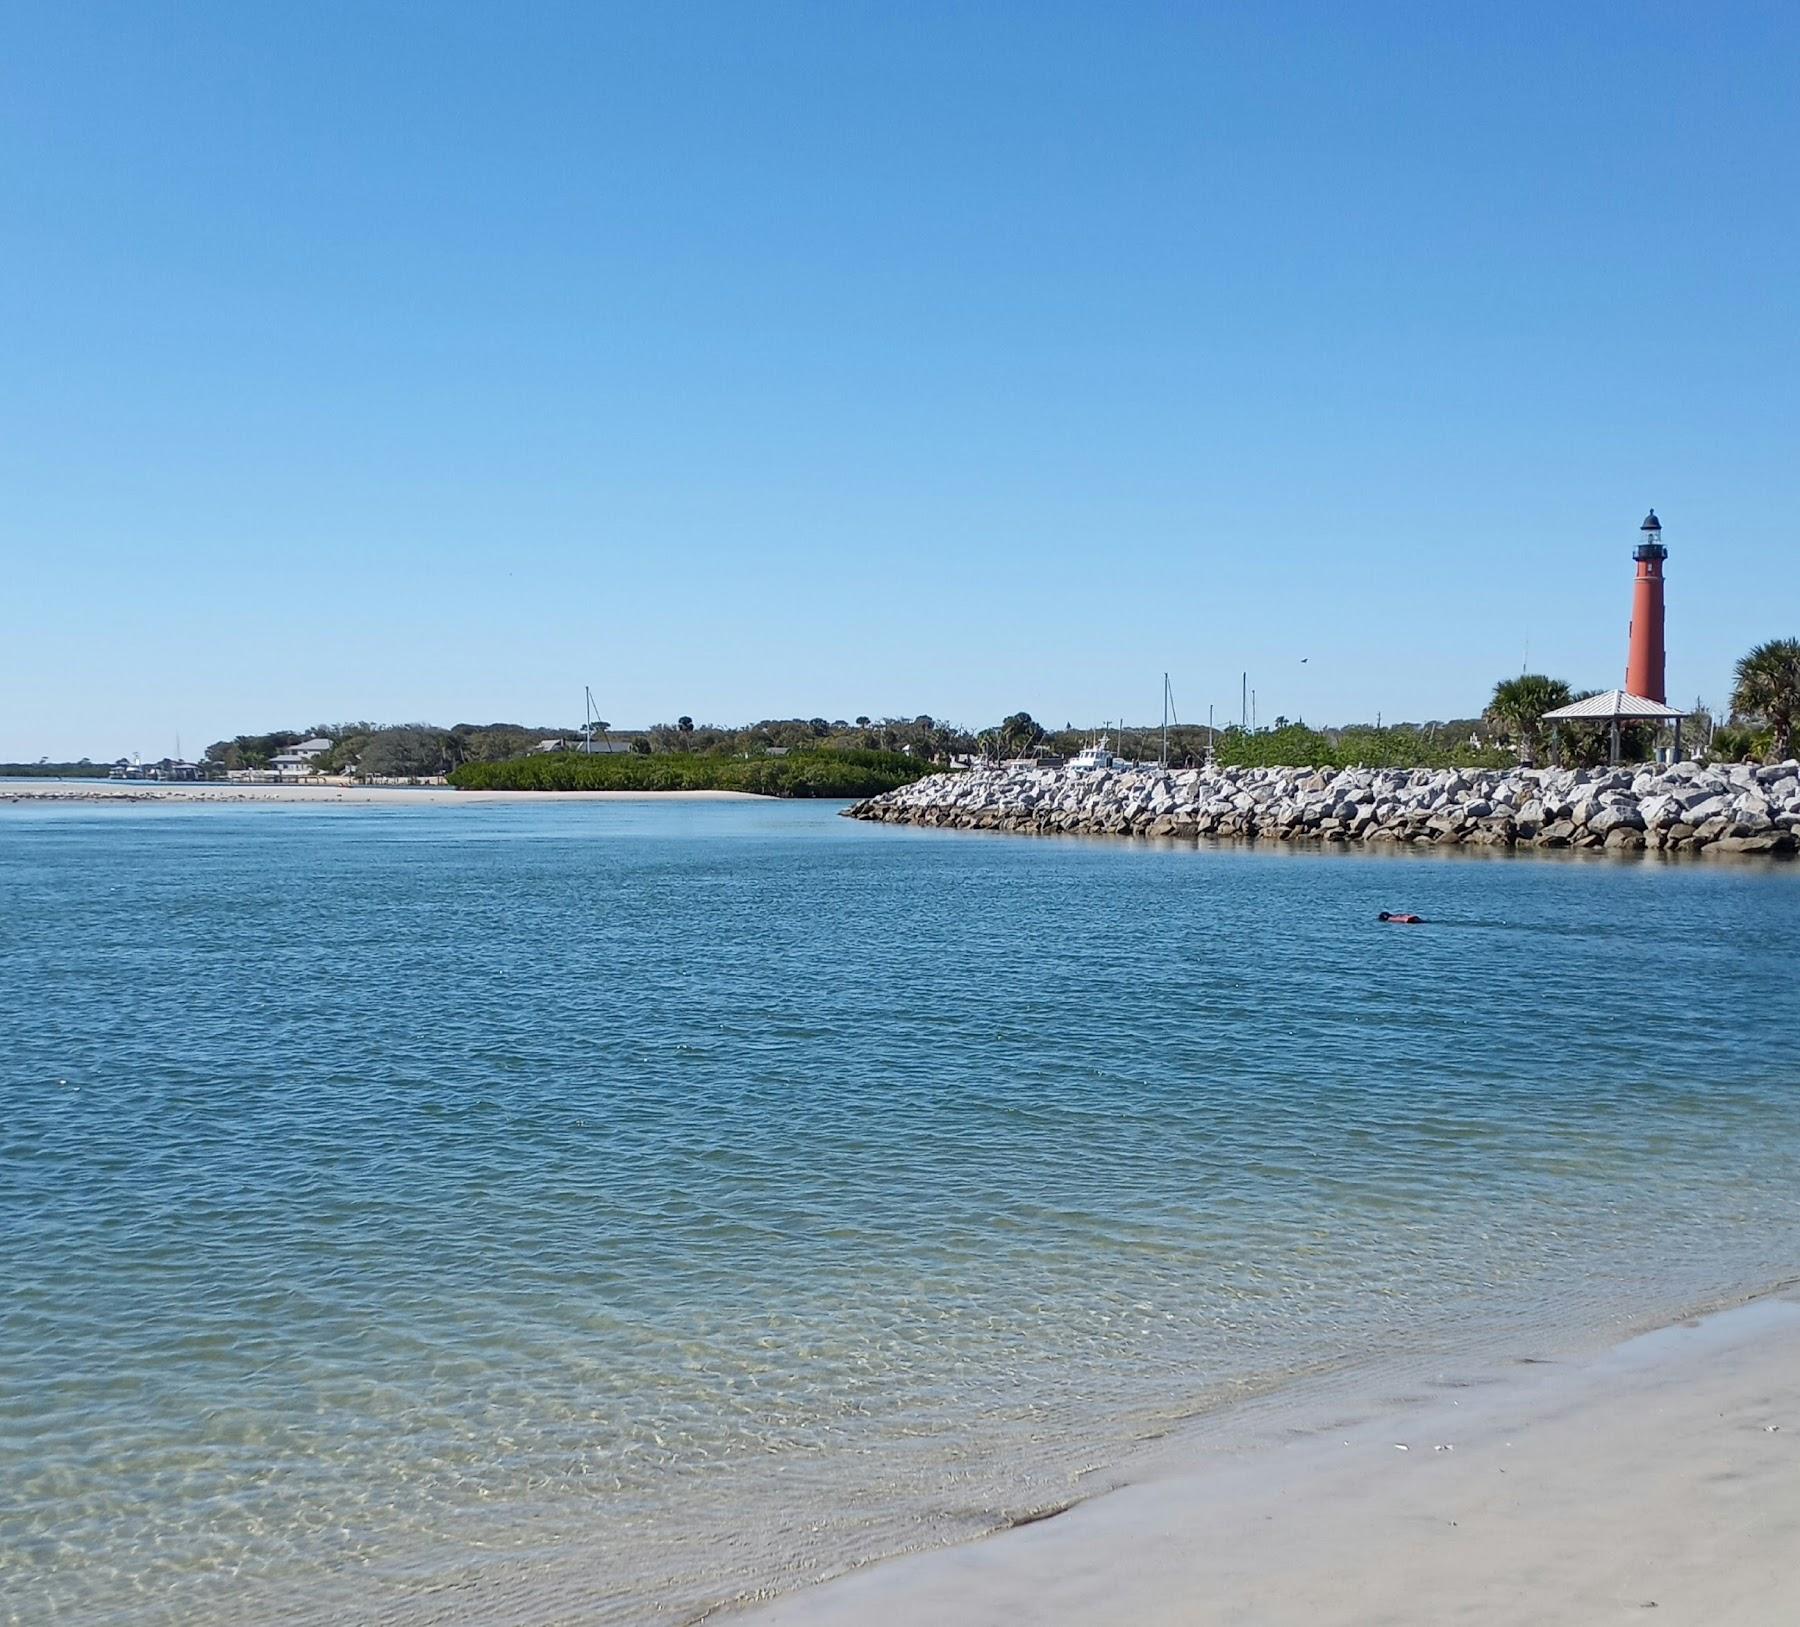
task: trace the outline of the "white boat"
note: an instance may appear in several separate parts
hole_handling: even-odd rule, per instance
[[[1123,766],[1122,761],[1108,749],[1108,738],[1103,734],[1096,743],[1075,754],[1068,762],[1069,769],[1079,771],[1098,771]]]

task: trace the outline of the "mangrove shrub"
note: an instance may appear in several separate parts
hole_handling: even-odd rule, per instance
[[[546,753],[495,763],[466,763],[450,774],[449,782],[461,790],[626,791],[645,792],[723,790],[777,797],[814,798],[863,798],[889,791],[934,771],[930,764],[899,753],[859,750],[794,751],[784,756],[735,757],[689,753],[587,755],[579,752]]]

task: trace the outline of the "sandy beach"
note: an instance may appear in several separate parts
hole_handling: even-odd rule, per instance
[[[669,800],[766,800],[744,792],[717,790],[649,792],[629,791],[590,791],[584,792],[459,790],[446,786],[385,786],[207,783],[157,783],[99,780],[84,782],[19,780],[0,781],[0,803],[41,801],[127,803],[312,804],[344,803],[413,806],[432,804],[488,804],[506,802],[664,801]]]
[[[744,1627],[981,1627],[1027,1621],[1042,1627],[1351,1624],[1588,1624],[1631,1620],[1772,1627],[1800,1614],[1800,1301],[1777,1296],[1636,1338],[1597,1358],[1562,1363],[1518,1358],[1505,1375],[1355,1418],[1323,1415],[1262,1444],[1164,1463],[1132,1485],[982,1542],[886,1561],[732,1618]]]

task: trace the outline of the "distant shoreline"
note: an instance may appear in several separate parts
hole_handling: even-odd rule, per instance
[[[78,781],[21,780],[0,782],[0,803],[58,802],[124,804],[177,803],[235,805],[275,804],[306,805],[347,804],[402,806],[457,804],[462,805],[528,802],[773,800],[746,792],[720,790],[612,791],[459,790],[442,786],[325,786],[225,783],[150,783],[104,780]]]

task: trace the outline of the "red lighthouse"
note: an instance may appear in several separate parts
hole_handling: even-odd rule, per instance
[[[1661,541],[1661,525],[1653,509],[1641,525],[1641,542],[1632,555],[1637,564],[1625,686],[1627,694],[1666,704],[1663,562],[1668,554]]]

